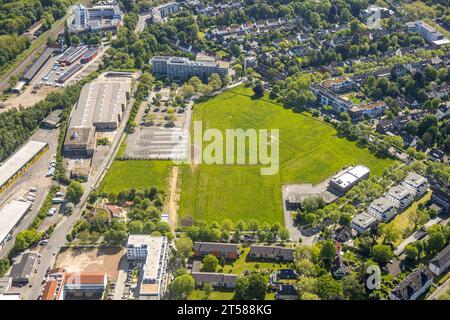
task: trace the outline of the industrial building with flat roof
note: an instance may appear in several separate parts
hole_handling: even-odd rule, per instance
[[[147,235],[129,235],[126,249],[127,259],[132,261],[145,262],[142,267],[142,274],[140,288],[140,299],[160,300],[164,294],[165,288],[165,284],[166,270],[169,251],[167,237],[155,237]]]
[[[126,108],[127,100],[130,96],[130,81],[116,80],[118,81],[112,81],[96,82],[85,84],[81,91],[76,107],[72,111],[68,130],[66,136],[64,146],[64,151],[70,153],[72,152],[85,154],[89,156],[93,154],[95,145],[94,136],[95,130],[116,130],[122,120],[123,114]]]
[[[360,165],[355,167],[350,167],[346,169],[342,172],[333,177],[330,181],[329,188],[336,190],[340,192],[346,192],[355,185],[362,180],[368,178],[370,173],[370,169],[364,166]]]
[[[29,166],[33,164],[35,160],[39,158],[48,148],[48,144],[46,142],[36,141],[29,141],[21,148],[3,163],[0,167],[0,193],[3,191],[21,175]]]
[[[19,223],[20,221],[30,208],[31,204],[25,201],[21,201],[13,200],[3,207],[0,211],[0,245],[4,243],[8,236],[12,231]]]
[[[28,82],[30,82],[42,67],[49,59],[52,55],[55,49],[49,47],[44,50],[44,51],[40,56],[34,63],[27,71],[23,76],[22,79]]]

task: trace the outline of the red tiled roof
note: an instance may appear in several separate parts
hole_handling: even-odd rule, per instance
[[[52,281],[48,281],[45,286],[41,297],[41,300],[53,300],[57,286],[57,281],[55,280],[50,280]]]
[[[103,284],[105,279],[106,275],[105,273],[72,273],[66,275],[65,284]]]

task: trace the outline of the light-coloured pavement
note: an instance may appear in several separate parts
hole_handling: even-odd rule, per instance
[[[439,297],[439,295],[443,293],[447,290],[450,285],[450,278],[448,278],[445,282],[434,291],[427,299],[428,300],[434,300]]]

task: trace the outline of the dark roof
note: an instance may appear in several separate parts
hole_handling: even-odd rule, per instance
[[[250,247],[250,254],[253,255],[262,255],[278,257],[282,257],[284,260],[293,259],[293,254],[295,250],[290,248],[287,248],[276,246],[252,245]]]
[[[42,67],[52,54],[54,50],[54,48],[46,48],[46,49],[41,55],[28,70],[24,75],[22,78],[28,81],[30,81]]]
[[[195,281],[198,282],[208,282],[219,283],[217,282],[228,284],[236,284],[236,283],[238,276],[235,274],[214,273],[208,272],[192,272],[192,276]]]
[[[277,278],[282,280],[283,279],[296,279],[297,277],[297,273],[292,269],[279,269],[277,273]]]
[[[433,278],[431,272],[425,268],[420,269],[416,269],[411,273],[394,288],[390,293],[401,300],[409,300],[417,292],[422,288],[423,288],[428,281]]]
[[[16,263],[13,265],[11,270],[10,275],[13,279],[13,281],[28,281],[28,280],[32,273],[35,263],[37,259],[37,254],[33,252],[29,252],[23,254],[20,260],[20,262]]]
[[[345,274],[347,274],[349,270],[347,263],[345,262],[343,258],[340,254],[336,254],[332,264],[332,268],[333,274],[334,274],[342,268]]]
[[[450,259],[450,244],[449,244],[437,255],[430,261],[430,264],[432,264],[439,268],[441,268],[448,264]]]
[[[226,243],[206,242],[195,242],[193,247],[194,251],[201,252],[210,252],[214,251],[225,252],[231,252],[236,253],[238,250],[238,245],[236,244]]]
[[[298,293],[295,287],[291,284],[283,284],[279,285],[277,292],[278,295],[298,295]]]

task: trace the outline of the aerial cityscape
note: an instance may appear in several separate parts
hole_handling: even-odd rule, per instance
[[[449,0],[57,0],[0,0],[0,300],[183,300],[188,306],[198,300],[270,301],[285,300],[450,300],[450,9]],[[180,314],[195,314],[195,309],[181,309]]]

